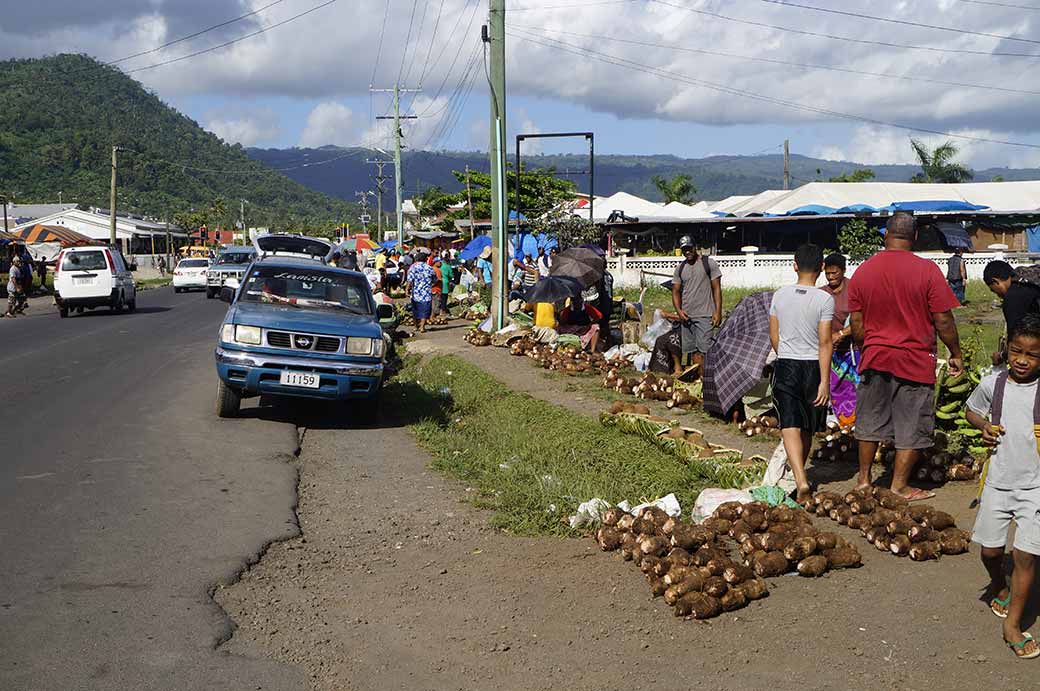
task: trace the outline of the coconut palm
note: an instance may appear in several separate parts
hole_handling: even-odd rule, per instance
[[[965,166],[952,160],[958,154],[958,146],[949,140],[931,150],[921,142],[911,138],[910,143],[921,165],[922,172],[916,174],[911,178],[911,182],[920,183],[958,183],[970,181],[973,177],[971,170]]]
[[[691,203],[697,191],[696,187],[692,183],[692,178],[686,174],[677,174],[669,179],[656,175],[652,177],[652,181],[664,198],[664,203],[677,202],[685,204]]]

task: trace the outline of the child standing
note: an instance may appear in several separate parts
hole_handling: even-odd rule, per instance
[[[967,403],[966,417],[971,424],[982,431],[982,438],[987,445],[996,447],[989,462],[972,539],[982,546],[981,559],[990,577],[991,609],[996,616],[1003,618],[1003,638],[1018,658],[1029,659],[1040,656],[1040,648],[1029,633],[1021,631],[1021,617],[1033,586],[1036,558],[1040,553],[1040,458],[1037,435],[1040,431],[1040,392],[1037,387],[1040,374],[1040,316],[1031,313],[1020,320],[1010,335],[1008,345],[1008,367],[986,376],[972,394]],[[1016,528],[1012,554],[1014,566],[1009,586],[1003,569],[1008,530],[1013,520]]]
[[[829,374],[833,347],[831,329],[834,311],[834,297],[815,286],[823,267],[822,249],[807,243],[796,250],[794,268],[798,276],[797,285],[782,287],[773,294],[770,310],[770,340],[779,359],[775,360],[772,386],[774,402],[778,414],[784,448],[797,485],[796,501],[801,505],[811,497],[805,466],[811,447],[813,434],[821,428],[829,401]]]

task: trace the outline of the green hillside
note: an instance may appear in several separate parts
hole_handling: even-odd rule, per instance
[[[209,208],[220,198],[217,222],[225,224],[237,219],[240,199],[248,200],[247,219],[248,225],[296,226],[307,223],[325,225],[355,219],[355,205],[312,190],[251,159],[238,144],[230,146],[166,104],[124,73],[82,55],[61,55],[52,58],[0,61],[0,193],[6,193],[20,203],[57,202],[59,190],[65,201],[108,207],[111,151],[113,144],[125,149],[119,156],[119,208],[159,216]]]

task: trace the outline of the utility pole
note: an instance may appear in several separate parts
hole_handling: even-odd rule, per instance
[[[244,208],[245,200],[240,200],[240,223],[241,233],[243,241],[243,245],[247,244],[245,240],[246,232],[246,227],[244,213]],[[237,245],[237,242],[233,243]]]
[[[368,213],[368,197],[374,194],[372,191],[360,191],[355,192],[355,196],[361,199],[362,213],[360,219],[363,225],[364,232],[367,234],[367,224],[370,220],[370,217]]]
[[[790,190],[790,184],[791,180],[790,173],[789,148],[789,140],[784,140],[784,190]]]
[[[117,194],[116,190],[117,184],[117,170],[118,164],[117,155],[119,150],[119,146],[113,146],[111,156],[110,206],[110,245],[116,247],[116,212]]]
[[[385,189],[383,183],[389,178],[383,175],[383,167],[389,161],[367,159],[365,163],[377,165],[377,175],[373,178],[376,182],[377,186],[377,238],[380,243],[383,239],[383,206],[382,202]]]
[[[8,199],[6,195],[0,197],[0,201],[2,201],[3,208],[4,226],[4,231],[8,231],[8,214],[7,216]]]
[[[469,216],[471,237],[471,241],[475,236],[475,229],[474,212],[472,202],[470,179],[470,169],[467,163],[465,168],[466,176],[466,183],[467,205]]]
[[[394,129],[395,149],[394,154],[395,176],[397,236],[398,249],[403,250],[403,226],[401,157],[403,133],[401,126],[401,119],[417,119],[417,116],[411,115],[401,116],[400,111],[400,93],[416,93],[422,90],[401,88],[397,83],[393,89],[370,89],[377,92],[393,92],[394,116],[378,116],[376,120],[390,119],[394,121]]]
[[[506,167],[505,28],[505,0],[489,0],[489,24],[482,27],[482,39],[487,45],[489,56],[490,116],[490,144],[489,149],[492,201],[492,252],[493,256],[492,315],[494,328],[498,330],[504,327],[506,316],[508,241],[508,203],[505,180]]]

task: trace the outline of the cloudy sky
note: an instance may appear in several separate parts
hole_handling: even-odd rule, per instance
[[[668,153],[680,156],[777,152],[786,137],[795,153],[872,163],[910,162],[909,131],[890,124],[970,136],[960,142],[964,159],[975,167],[1040,165],[1040,80],[1033,78],[1040,63],[1040,2],[1030,0],[507,0],[508,129],[512,132],[595,130],[598,153]],[[430,149],[486,149],[488,101],[480,35],[488,0],[38,0],[14,3],[0,14],[0,57],[26,57],[80,51],[117,64],[167,101],[228,141],[250,146],[320,146],[324,144],[386,146],[386,126],[373,119],[389,108],[388,95],[368,91],[398,81],[423,90],[402,100],[408,112],[421,116],[405,126],[410,147]],[[155,65],[255,33],[270,29],[209,53],[159,66]],[[578,142],[543,147],[547,151],[580,151]],[[225,21],[225,26],[178,41]],[[942,135],[914,134],[932,142]]]

